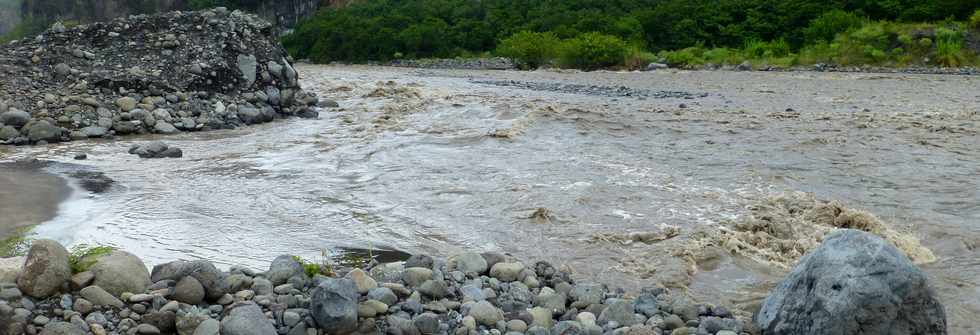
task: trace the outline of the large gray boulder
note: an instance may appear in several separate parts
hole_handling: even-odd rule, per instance
[[[61,128],[51,124],[47,121],[41,120],[42,121],[33,122],[25,127],[27,130],[27,134],[31,142],[47,141],[48,142],[56,142],[60,141],[64,130]]]
[[[216,300],[226,293],[228,293],[229,284],[226,280],[227,274],[220,271],[210,262],[205,260],[196,260],[194,261],[175,261],[158,265],[154,267],[151,273],[151,282],[157,282],[164,280],[171,280],[178,281],[186,276],[193,276],[204,287],[207,299]]]
[[[873,234],[855,230],[840,230],[829,235],[819,247],[803,257],[799,263],[766,299],[754,322],[765,334],[947,334],[946,315],[932,288],[928,285],[926,275],[895,247]]]
[[[126,292],[138,294],[143,293],[151,283],[149,273],[146,266],[141,259],[130,253],[120,250],[116,250],[109,254],[99,258],[90,270],[95,277],[93,284],[116,296],[120,296]]]
[[[8,125],[0,127],[0,141],[6,141],[11,140],[20,136],[20,132],[14,127]]]
[[[0,123],[10,126],[17,127],[17,128],[22,127],[28,123],[31,119],[31,115],[29,113],[14,108],[10,108],[9,110],[0,114]]]
[[[356,285],[351,279],[341,279],[327,278],[311,292],[311,313],[319,328],[330,334],[345,334],[353,332],[357,327],[357,305],[359,296]]]
[[[191,276],[186,276],[179,281],[178,281],[174,289],[172,297],[173,299],[187,304],[194,305],[200,304],[204,300],[206,293],[204,288],[197,279]]]
[[[277,335],[276,330],[271,321],[264,314],[259,306],[252,302],[244,302],[230,306],[227,314],[220,323],[220,335]]]
[[[299,275],[305,275],[305,271],[303,267],[293,256],[287,255],[282,255],[275,258],[271,264],[269,269],[266,273],[267,279],[272,282],[273,285],[277,286],[286,283],[291,277]]]
[[[18,288],[26,295],[37,298],[46,298],[58,292],[71,279],[71,271],[69,263],[69,255],[67,250],[57,242],[49,239],[42,239],[34,241],[29,251],[21,274],[17,281]]]

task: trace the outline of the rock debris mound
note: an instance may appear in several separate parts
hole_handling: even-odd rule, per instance
[[[0,144],[33,144],[142,133],[169,133],[238,127],[288,116],[316,117],[317,96],[303,91],[298,82],[298,75],[269,23],[251,14],[219,8],[200,12],[172,12],[154,15],[142,15],[68,28],[57,24],[37,37],[12,42],[0,49]]]

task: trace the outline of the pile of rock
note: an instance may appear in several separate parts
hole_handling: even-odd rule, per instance
[[[142,15],[68,28],[57,25],[37,37],[13,42],[0,49],[0,144],[32,144],[141,133],[171,133],[235,127],[268,121],[285,116],[316,117],[317,96],[301,90],[298,77],[270,24],[250,14],[220,8],[201,12],[173,12],[149,16]]]
[[[247,335],[256,334],[308,335],[323,334],[393,334],[404,335],[437,334],[473,335],[478,334],[623,334],[639,332],[643,334],[682,333],[736,334],[746,328],[723,307],[695,304],[686,299],[674,297],[664,288],[647,289],[634,299],[600,285],[574,282],[568,274],[543,261],[529,266],[501,254],[464,253],[442,260],[418,254],[403,262],[376,264],[365,269],[352,269],[338,277],[308,276],[303,265],[291,256],[279,256],[263,274],[239,266],[223,272],[207,261],[178,261],[157,265],[149,273],[141,260],[120,250],[95,259],[91,270],[72,274],[67,251],[55,241],[39,240],[33,244],[21,268],[12,269],[21,273],[12,276],[0,268],[0,278],[17,277],[16,284],[0,284],[0,324],[6,325],[0,334],[202,334]]]
[[[497,253],[461,253],[443,260],[417,254],[402,262],[374,263],[365,268],[343,269],[340,276],[307,275],[307,266],[288,254],[274,259],[267,272],[259,273],[240,266],[223,272],[206,260],[176,261],[155,266],[149,273],[140,259],[122,250],[85,260],[94,265],[84,272],[72,273],[67,250],[54,241],[36,240],[25,259],[0,262],[0,282],[16,278],[16,283],[0,284],[0,335],[23,334],[60,335],[64,334],[297,335],[347,334],[556,335],[777,334],[946,334],[945,314],[921,272],[890,244],[867,233],[847,231],[829,238],[827,244],[808,256],[767,300],[754,325],[735,318],[725,307],[694,303],[661,287],[648,288],[633,297],[598,284],[576,283],[569,275],[546,262],[527,264]]]

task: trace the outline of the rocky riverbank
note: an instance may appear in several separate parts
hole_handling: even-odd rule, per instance
[[[748,62],[737,65],[729,65],[709,64],[693,66],[682,66],[681,69],[690,70],[723,71],[752,71],[775,72],[811,72],[868,73],[917,74],[962,75],[980,75],[980,69],[973,67],[895,67],[862,65],[856,66],[846,66],[821,63],[807,66],[801,65],[787,67],[763,65],[755,66]],[[670,69],[671,67],[663,63],[652,63],[645,69],[649,71]]]
[[[403,59],[395,60],[389,63],[389,66],[434,69],[456,69],[479,70],[509,70],[517,68],[516,64],[509,58],[499,57],[491,58],[464,58],[432,59]]]
[[[173,12],[149,16],[142,15],[68,28],[58,24],[34,38],[11,42],[0,50],[0,144],[37,144],[145,133],[169,134],[190,131],[231,128],[268,121],[287,116],[315,117],[317,97],[300,88],[297,74],[280,44],[273,26],[254,15],[220,8],[201,12]]]
[[[573,280],[569,269],[560,269],[543,261],[528,264],[499,253],[461,253],[442,260],[419,254],[395,263],[370,262],[349,268],[333,268],[327,262],[309,263],[287,254],[276,258],[264,273],[238,266],[222,272],[207,260],[176,261],[154,266],[150,272],[138,257],[123,251],[100,248],[70,251],[51,240],[35,240],[26,257],[0,260],[0,335],[23,334],[182,334],[262,335],[371,334],[415,335],[424,334],[592,335],[687,334],[890,334],[900,330],[911,330],[910,334],[946,334],[945,313],[922,274],[900,251],[874,235],[854,230],[842,230],[829,236],[824,245],[808,255],[770,296],[756,321],[736,319],[727,307],[694,302],[681,291],[654,286],[632,295],[617,289]]]

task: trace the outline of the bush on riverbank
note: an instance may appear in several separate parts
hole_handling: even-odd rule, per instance
[[[966,23],[952,22],[930,23],[900,23],[885,21],[867,22],[853,26],[854,22],[832,23],[819,19],[812,23],[813,42],[794,52],[782,41],[766,42],[750,41],[743,49],[718,48],[706,49],[701,46],[674,51],[661,52],[660,56],[673,66],[694,67],[707,64],[724,65],[737,65],[747,61],[755,66],[780,66],[809,65],[821,63],[849,66],[856,65],[870,65],[900,67],[915,66],[937,66],[954,67],[980,64],[976,51],[966,47],[967,37],[978,32],[969,30]],[[828,31],[841,30],[830,40],[825,40]]]
[[[961,22],[959,31],[980,23],[980,15],[971,20],[971,14],[980,8],[980,3],[968,0],[881,1],[877,0],[844,3],[827,0],[790,1],[742,0],[630,0],[600,1],[578,0],[529,2],[514,0],[482,1],[451,0],[437,1],[359,1],[344,7],[326,7],[297,27],[294,33],[284,38],[284,43],[294,57],[319,62],[342,61],[386,61],[396,58],[453,58],[495,51],[498,55],[512,57],[530,67],[555,61],[556,65],[595,69],[597,59],[570,59],[561,55],[589,57],[585,52],[615,67],[633,68],[656,53],[677,65],[696,65],[724,60],[726,64],[739,64],[747,59],[757,64],[801,64],[819,59],[838,58],[856,62],[869,59],[876,64],[972,64],[974,58],[967,53],[969,42],[960,47],[955,37],[921,54],[910,53],[907,46],[874,46],[865,49],[858,36],[847,36],[855,32],[876,33],[869,27],[887,22],[898,27],[915,26],[915,22],[939,22],[949,19]],[[559,48],[557,41],[574,41],[591,33],[613,37],[625,43],[601,43],[611,48]],[[923,56],[929,56],[929,62],[920,61]],[[949,26],[945,21],[934,26]]]
[[[500,41],[496,53],[501,56],[513,59],[523,68],[535,68],[545,64],[551,61],[557,57],[561,42],[557,35],[551,32],[538,33],[540,32],[521,31]]]

